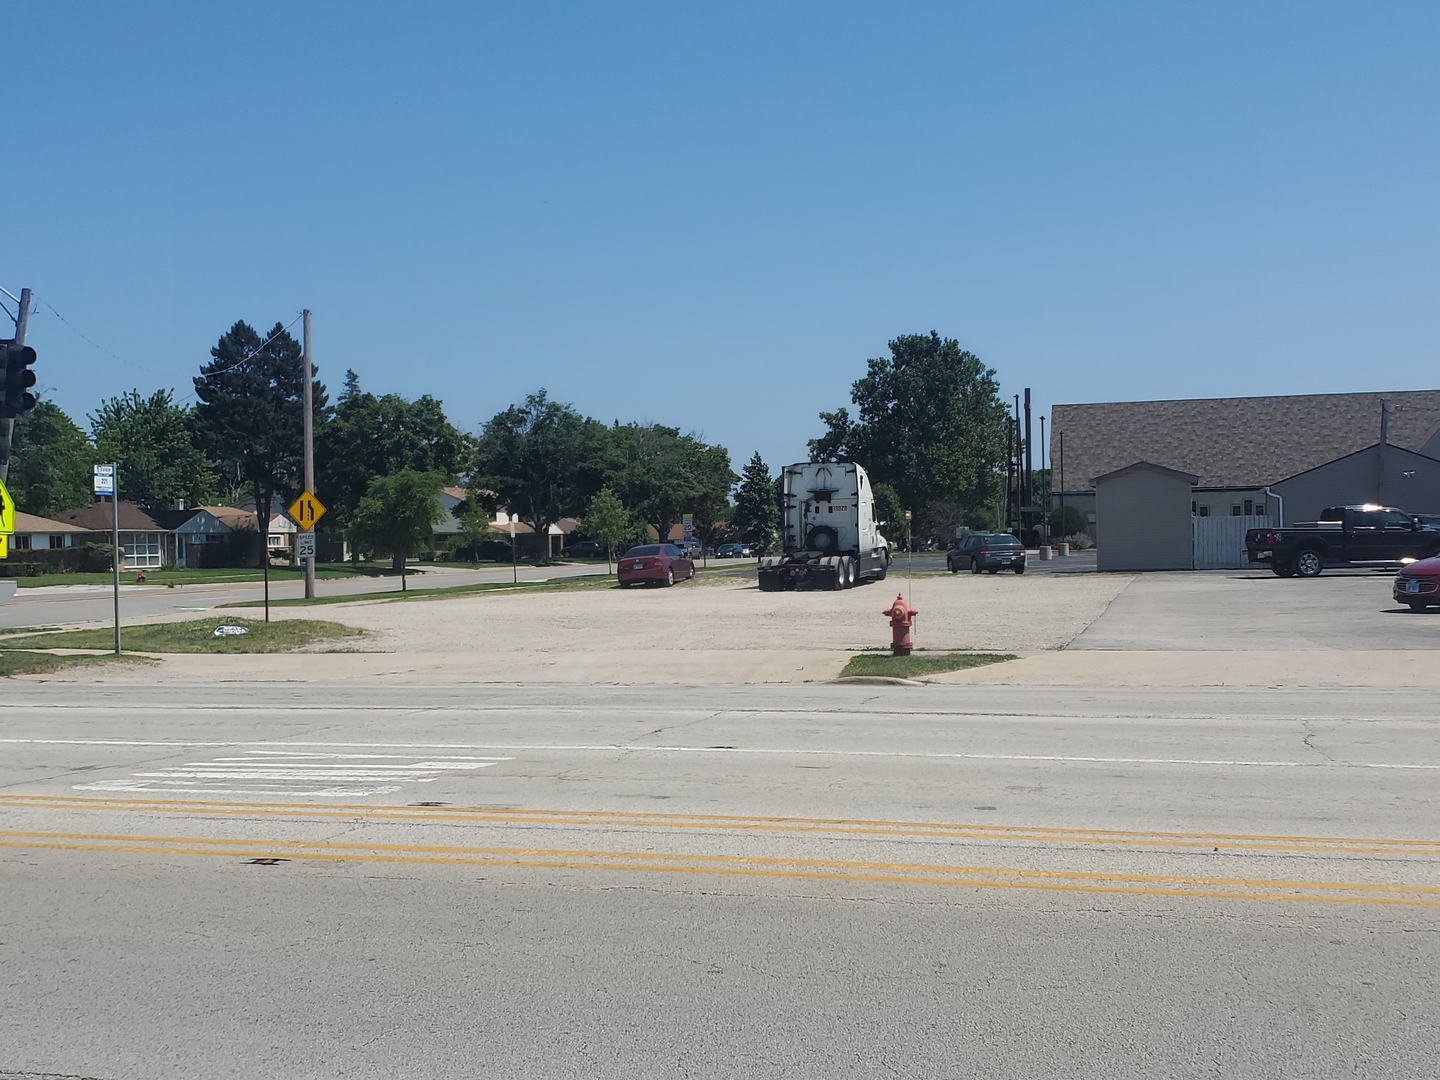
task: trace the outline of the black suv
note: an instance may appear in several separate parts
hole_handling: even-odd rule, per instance
[[[1026,552],[1019,539],[1010,534],[975,533],[962,538],[946,553],[947,568],[954,574],[967,567],[975,574],[985,571],[994,574],[1002,570],[1011,570],[1018,574],[1024,574],[1026,563]]]

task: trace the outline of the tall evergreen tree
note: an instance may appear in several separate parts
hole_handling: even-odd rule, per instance
[[[757,450],[744,469],[736,492],[732,523],[742,539],[751,545],[758,555],[776,553],[779,549],[778,533],[780,522],[780,513],[776,500],[774,479]]]
[[[234,475],[255,499],[263,536],[267,513],[277,495],[283,503],[299,493],[303,448],[303,371],[301,346],[279,323],[265,339],[243,321],[237,321],[211,351],[212,360],[193,381],[199,402],[194,412],[193,427],[197,445],[218,467],[222,475]],[[323,384],[316,378],[311,389],[318,429],[326,416],[327,395]]]

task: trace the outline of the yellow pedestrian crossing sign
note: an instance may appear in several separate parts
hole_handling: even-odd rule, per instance
[[[8,558],[8,546],[9,534],[0,534],[0,559]]]
[[[326,508],[310,491],[306,490],[289,506],[288,513],[292,520],[304,530],[312,530],[320,519],[326,512]]]
[[[4,483],[0,481],[0,534],[10,535],[15,531],[15,504]]]

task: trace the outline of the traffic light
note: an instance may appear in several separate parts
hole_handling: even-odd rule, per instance
[[[34,349],[28,346],[11,344],[0,347],[4,362],[4,396],[0,406],[0,418],[14,418],[32,409],[36,403],[36,398],[28,389],[36,384],[36,376],[30,366],[35,363],[37,355]]]

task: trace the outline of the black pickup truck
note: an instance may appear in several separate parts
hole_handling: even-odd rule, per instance
[[[1246,532],[1245,544],[1250,562],[1268,565],[1277,576],[1315,577],[1327,566],[1397,566],[1404,562],[1440,555],[1440,529],[1396,508],[1368,505],[1326,508],[1318,521],[1277,528],[1256,528]]]

